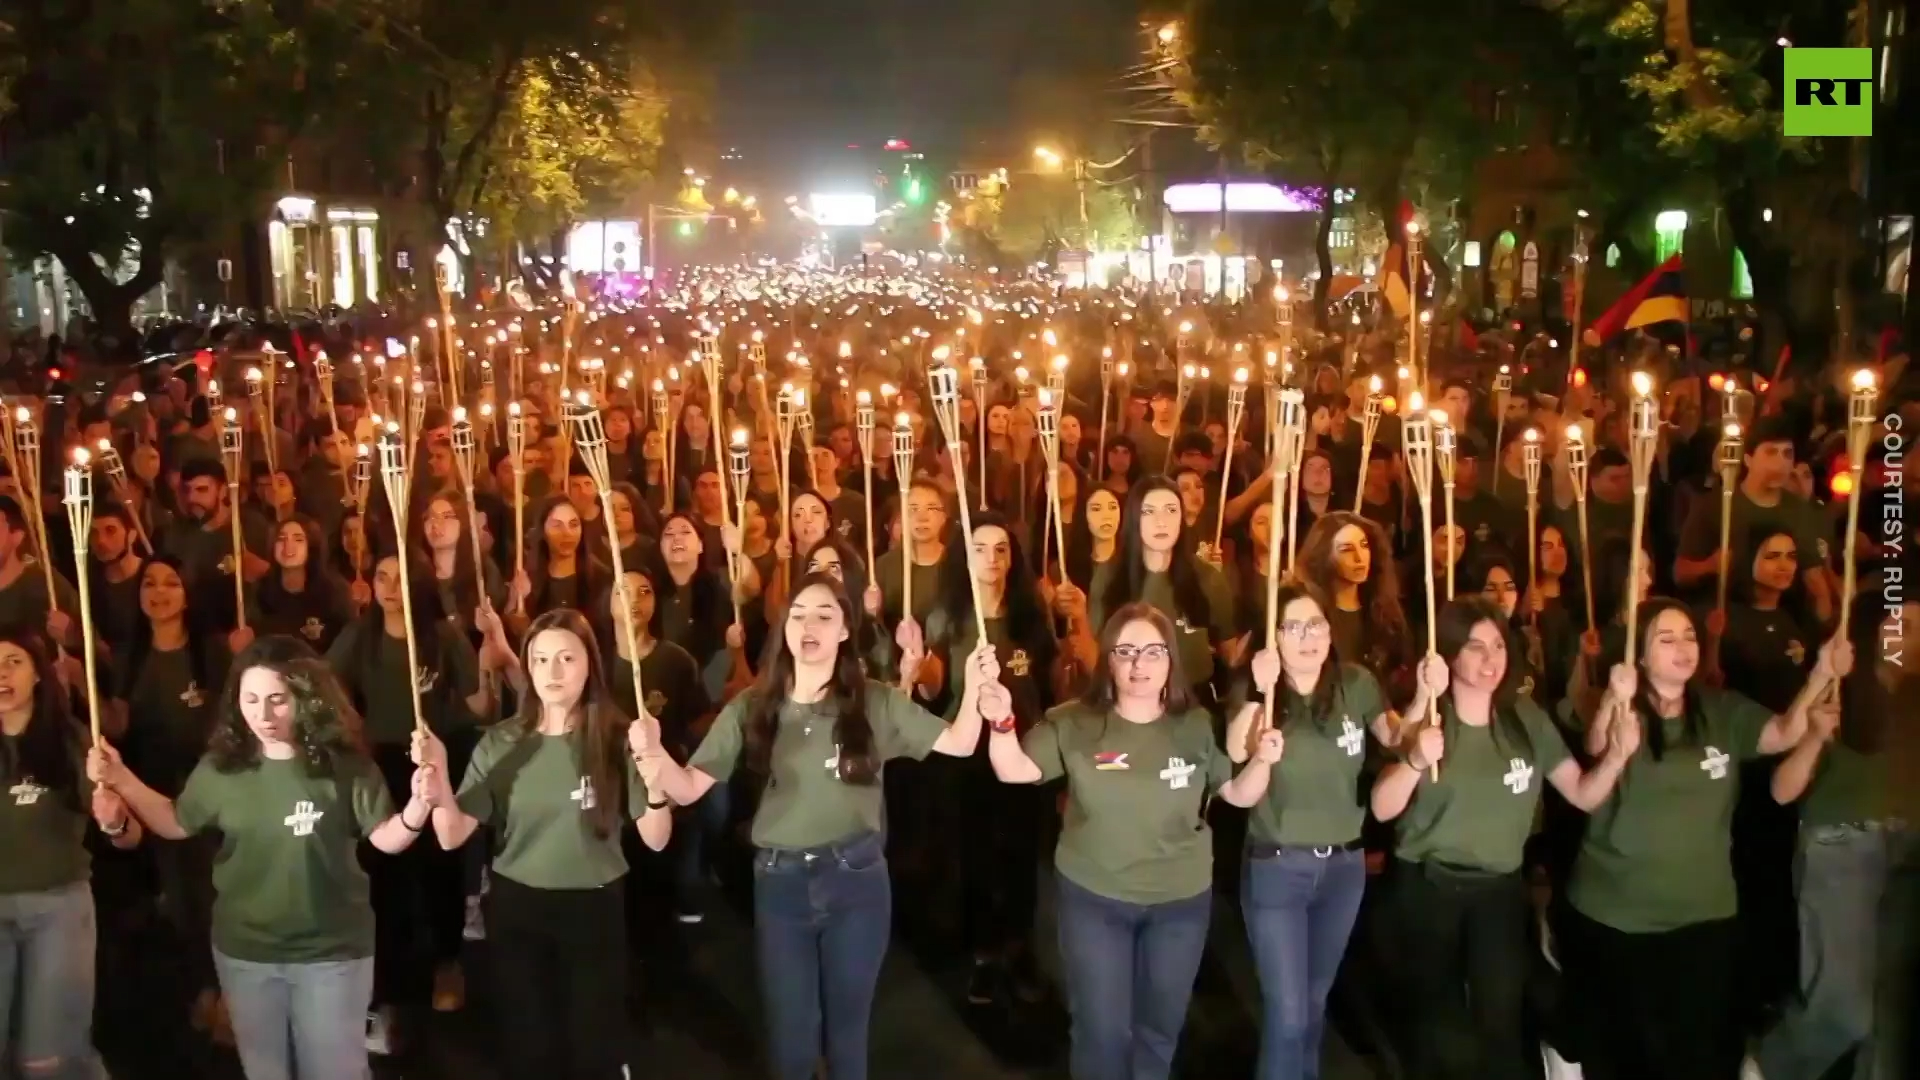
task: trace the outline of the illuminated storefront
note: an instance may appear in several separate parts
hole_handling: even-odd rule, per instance
[[[368,207],[321,205],[314,197],[288,194],[277,201],[267,227],[271,303],[282,310],[310,310],[332,305],[347,307],[378,300],[381,291],[379,228],[380,214]]]

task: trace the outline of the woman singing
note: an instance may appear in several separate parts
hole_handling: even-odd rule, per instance
[[[685,768],[663,757],[659,764],[662,789],[679,805],[691,805],[743,765],[764,789],[753,823],[756,946],[769,1029],[769,1048],[775,1080],[813,1078],[823,1045],[829,1073],[837,1080],[863,1080],[867,1075],[868,1031],[874,993],[890,934],[891,894],[883,841],[882,771],[886,760],[940,753],[961,758],[973,752],[979,739],[978,697],[999,674],[989,645],[969,658],[962,704],[950,727],[914,704],[900,691],[865,679],[852,632],[859,616],[837,580],[812,574],[799,581],[757,684],[725,707]],[[919,665],[920,650],[912,649],[901,663],[908,678]]]

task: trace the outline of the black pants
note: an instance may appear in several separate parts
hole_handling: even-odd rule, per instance
[[[1043,811],[1053,792],[1035,785],[1012,785],[999,782],[983,764],[969,759],[962,761],[958,783],[959,801],[966,820],[960,829],[965,939],[975,958],[1004,957],[1030,945],[1036,917],[1041,836],[1044,830]]]
[[[628,957],[623,879],[595,890],[537,890],[495,874],[485,903],[489,940],[496,981],[496,1016],[506,1057],[506,1080],[619,1080],[626,1062]]]
[[[1733,1080],[1739,1073],[1744,1044],[1738,1018],[1737,962],[1740,930],[1736,919],[1707,922],[1658,933],[1626,933],[1568,910],[1561,940],[1581,1062],[1586,1080]]]
[[[428,834],[397,855],[382,853],[363,843],[362,860],[370,878],[370,898],[376,914],[375,1005],[418,1005],[429,998],[436,966],[458,959],[463,943],[466,891],[462,849],[445,850]],[[405,806],[411,795],[412,764],[405,746],[375,745],[372,752],[396,808]],[[451,781],[457,785],[473,742],[468,739],[456,761],[449,746]]]
[[[1425,1080],[1532,1080],[1540,1075],[1540,1056],[1526,1039],[1526,987],[1530,966],[1527,889],[1520,873],[1496,875],[1393,860],[1387,891],[1392,934],[1401,943],[1397,968],[1404,981],[1402,1039],[1410,1076]]]

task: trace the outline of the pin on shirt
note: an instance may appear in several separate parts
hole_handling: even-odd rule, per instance
[[[179,696],[180,700],[190,709],[199,709],[205,704],[205,694],[197,684],[197,680],[190,680],[188,687]]]
[[[1180,790],[1188,787],[1191,775],[1195,772],[1196,766],[1179,757],[1170,757],[1166,768],[1159,773],[1160,778],[1168,781],[1170,790]]]
[[[570,793],[570,798],[579,804],[580,808],[583,812],[594,809],[597,804],[596,797],[591,778],[583,775],[579,779],[579,784],[574,791]]]
[[[1342,722],[1342,733],[1337,740],[1337,745],[1350,757],[1356,757],[1360,755],[1364,746],[1364,730],[1349,718],[1343,717]]]
[[[1094,755],[1094,766],[1097,771],[1130,771],[1130,764],[1128,760],[1128,754],[1124,752],[1099,752]]]
[[[1727,754],[1712,746],[1707,746],[1700,768],[1709,774],[1710,779],[1720,780],[1726,777],[1731,759]]]
[[[46,793],[49,789],[34,782],[30,776],[8,789],[15,806],[31,806],[36,804],[41,796]]]
[[[283,823],[290,828],[294,836],[309,836],[313,834],[316,823],[324,816],[325,812],[317,810],[313,802],[302,800],[295,803],[294,811],[284,819]]]
[[[1509,760],[1509,770],[1503,778],[1503,782],[1516,795],[1523,794],[1529,790],[1534,771],[1533,766],[1524,759],[1516,757]]]

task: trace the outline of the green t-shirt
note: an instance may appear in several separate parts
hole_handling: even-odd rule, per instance
[[[1762,526],[1787,528],[1794,537],[1800,573],[1826,564],[1830,531],[1812,505],[1793,493],[1781,492],[1777,503],[1769,508],[1758,505],[1742,490],[1735,491],[1731,505],[1729,566],[1751,566],[1755,553],[1750,542],[1751,531]],[[1720,498],[1715,495],[1696,499],[1681,532],[1678,555],[1694,561],[1715,555],[1720,547]],[[1694,596],[1712,595],[1713,575],[1707,576],[1689,590]]]
[[[14,581],[0,588],[0,625],[28,627],[44,631],[50,609],[46,575],[38,563],[24,552],[21,571]],[[57,569],[54,576],[54,597],[57,601],[59,610],[73,617],[73,628],[68,644],[78,645],[80,618],[77,591]]]
[[[1736,915],[1737,905],[1730,855],[1732,817],[1738,794],[1739,764],[1759,756],[1758,739],[1772,712],[1736,693],[1704,689],[1700,692],[1702,739],[1686,742],[1684,720],[1663,721],[1666,751],[1662,760],[1655,762],[1647,737],[1627,766],[1612,797],[1593,812],[1570,882],[1569,898],[1576,909],[1596,921],[1628,933],[1661,932]]]
[[[901,616],[902,586],[901,562],[904,556],[902,546],[877,556],[875,582],[882,589],[884,625],[892,626],[897,624]],[[940,564],[926,565],[915,563],[913,569],[913,617],[924,629],[931,614],[942,605]]]
[[[782,705],[771,751],[769,776],[752,827],[753,844],[767,849],[809,849],[840,842],[864,833],[881,831],[884,824],[883,790],[878,769],[871,783],[851,783],[841,779],[839,746],[835,736],[836,717],[830,704],[787,701]],[[882,762],[902,757],[925,759],[946,725],[894,688],[870,680],[866,685],[866,715],[872,731],[875,756]],[[720,780],[730,777],[738,766],[744,746],[744,728],[755,692],[740,694],[723,709],[687,765]]]
[[[1396,821],[1398,859],[1501,874],[1516,872],[1522,866],[1524,845],[1531,834],[1548,775],[1570,756],[1567,745],[1545,712],[1529,698],[1518,698],[1512,708],[1526,736],[1523,743],[1492,727],[1464,724],[1456,716],[1450,694],[1440,702],[1447,751],[1438,782],[1424,774],[1409,805]]]
[[[0,735],[0,896],[49,891],[89,879],[90,859],[84,841],[90,814],[78,792],[58,792],[37,781],[20,767],[20,738]],[[76,727],[72,739],[75,777],[85,776],[80,763],[81,733]]]
[[[327,652],[327,662],[361,703],[366,740],[375,745],[409,745],[414,727],[413,707],[407,679],[408,653],[405,638],[397,638],[376,627],[379,639],[372,649],[363,650],[359,642],[371,625],[363,618],[350,623]],[[431,730],[444,733],[456,725],[471,723],[474,718],[464,699],[479,689],[478,658],[473,646],[450,619],[440,621],[437,654],[422,642],[418,659],[422,673],[420,697],[423,716]]]
[[[495,827],[498,837],[492,869],[516,883],[540,889],[590,889],[604,886],[627,873],[619,827],[601,837],[587,813],[604,793],[596,792],[584,764],[585,736],[579,729],[563,738],[528,733],[516,722],[490,728],[476,747],[458,794],[458,805],[464,813]],[[629,755],[621,753],[627,788],[621,822],[629,821],[644,811],[647,794]]]
[[[1107,898],[1135,904],[1154,904],[1189,899],[1211,888],[1213,842],[1203,813],[1208,798],[1234,774],[1230,759],[1215,743],[1209,714],[1199,708],[1144,724],[1131,723],[1112,712],[1073,702],[1055,708],[1021,740],[1025,751],[1041,770],[1041,784],[1066,776],[1068,800],[1055,862],[1060,873],[1075,884]]]
[[[1272,773],[1266,796],[1251,809],[1249,836],[1264,843],[1320,847],[1347,844],[1360,836],[1369,798],[1363,782],[1369,724],[1387,710],[1384,696],[1372,673],[1357,664],[1343,664],[1339,673],[1340,683],[1330,700],[1328,716],[1317,722],[1310,718],[1307,701],[1288,687],[1279,705],[1287,714],[1274,719],[1285,737],[1285,752]]]
[[[118,694],[128,705],[128,724],[124,749],[129,763],[151,788],[170,797],[177,796],[205,753],[230,661],[225,647],[213,644],[210,636],[204,645],[172,650],[147,651]],[[195,670],[193,647],[205,648],[205,682]]]
[[[374,920],[367,877],[358,860],[357,844],[394,812],[387,787],[371,760],[342,756],[337,777],[316,777],[298,760],[263,760],[256,766],[228,774],[204,759],[191,775],[175,807],[180,824],[189,834],[218,831],[221,840],[212,875],[216,893],[212,916],[212,941],[218,951],[235,959],[263,963],[300,963],[362,958],[374,953]]]
[[[1884,754],[1864,754],[1835,739],[1825,747],[1815,775],[1805,796],[1801,815],[1803,827],[1813,828],[1863,823],[1887,819],[1890,810],[1888,761]]]
[[[1176,599],[1171,574],[1151,572],[1145,576],[1137,599],[1158,608],[1174,622],[1180,654],[1188,681],[1197,686],[1211,679],[1214,669],[1214,648],[1236,637],[1231,591],[1225,573],[1201,560],[1194,560],[1196,575],[1209,607],[1204,625],[1199,625],[1198,615],[1185,611]],[[1113,574],[1122,572],[1116,559],[1100,566],[1094,575],[1094,586],[1089,595],[1089,613],[1092,633],[1098,638],[1112,613],[1107,604],[1107,590]]]

